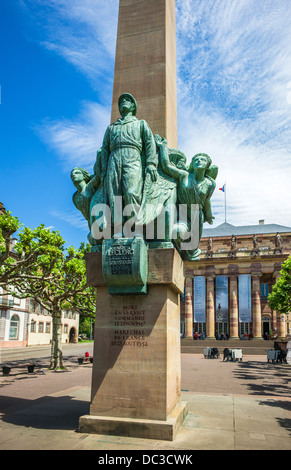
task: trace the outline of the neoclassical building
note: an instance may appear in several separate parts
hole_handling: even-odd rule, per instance
[[[181,302],[181,333],[190,338],[195,331],[210,339],[220,338],[222,333],[227,334],[230,339],[265,338],[273,332],[280,337],[291,331],[288,322],[290,317],[270,309],[267,298],[280,274],[281,265],[291,254],[291,228],[274,224],[266,224],[260,220],[258,225],[246,226],[234,226],[225,222],[218,227],[204,229],[200,245],[201,252],[200,261],[192,262],[186,262],[186,273],[185,292]]]

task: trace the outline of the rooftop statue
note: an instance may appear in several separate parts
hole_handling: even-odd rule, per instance
[[[72,201],[88,222],[89,230],[88,240],[92,246],[92,251],[100,251],[103,239],[114,238],[112,239],[131,238],[124,227],[132,219],[133,237],[140,237],[153,246],[175,246],[185,260],[199,260],[199,245],[204,222],[213,223],[213,218],[210,200],[216,186],[215,181],[218,171],[217,166],[213,165],[210,157],[205,154],[196,154],[188,167],[185,155],[180,150],[168,148],[166,139],[158,135],[154,136],[147,122],[136,118],[137,106],[135,98],[130,93],[123,93],[118,101],[121,118],[107,127],[101,147],[98,151],[93,176],[79,166],[71,171],[71,178],[77,190]],[[193,217],[192,206],[197,207],[196,244],[189,249],[183,248],[183,244],[193,229],[192,221]],[[179,214],[179,205],[186,206],[186,211],[182,218]],[[163,216],[165,231],[159,231],[159,220]],[[175,211],[178,216],[175,220]]]

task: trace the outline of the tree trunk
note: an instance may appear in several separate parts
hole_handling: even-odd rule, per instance
[[[62,343],[62,333],[61,316],[61,312],[54,312],[52,315],[53,330],[52,335],[51,361],[51,363],[50,367],[54,369],[56,368],[63,367]]]

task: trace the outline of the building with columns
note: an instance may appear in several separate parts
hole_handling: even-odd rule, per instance
[[[270,309],[267,298],[280,274],[281,264],[291,255],[291,228],[274,224],[265,224],[260,220],[258,225],[246,226],[234,226],[225,222],[218,227],[204,229],[200,244],[201,253],[199,262],[186,262],[186,278],[184,295],[181,300],[181,333],[186,337],[192,337],[196,331],[209,339],[220,339],[223,334],[230,339],[266,338],[273,334],[283,338],[290,331],[289,316],[283,315]]]

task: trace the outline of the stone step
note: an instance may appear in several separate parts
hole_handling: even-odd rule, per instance
[[[242,340],[207,340],[207,338],[204,340],[194,340],[191,338],[182,338],[181,341],[181,353],[198,354],[203,354],[204,347],[209,347],[211,348],[216,347],[221,355],[226,347],[230,349],[238,348],[242,349],[244,355],[267,355],[268,349],[274,349],[274,340],[252,340],[248,341]]]

